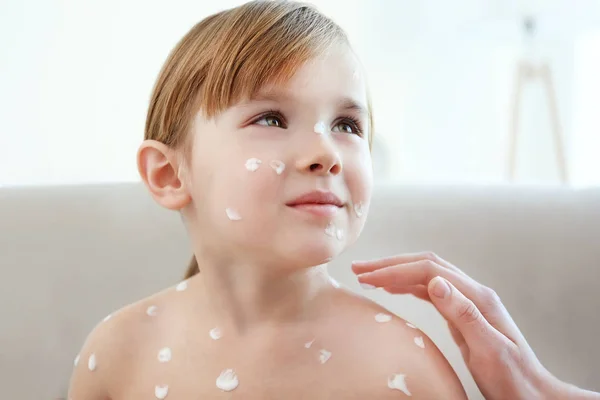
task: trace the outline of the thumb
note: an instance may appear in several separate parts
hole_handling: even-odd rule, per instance
[[[442,315],[462,336],[466,345],[470,350],[486,348],[489,350],[490,346],[496,347],[501,340],[501,334],[487,321],[473,302],[465,296],[448,281],[438,275],[428,283],[428,293],[433,304]]]

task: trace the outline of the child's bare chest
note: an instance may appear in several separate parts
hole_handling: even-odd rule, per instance
[[[150,350],[147,357],[141,357],[126,386],[121,385],[118,397],[111,400],[161,398],[169,400],[208,399],[299,399],[368,399],[376,369],[362,364],[350,350],[349,343],[323,343],[313,338],[299,336],[295,338],[270,341],[233,342],[224,339],[205,341],[199,339],[195,346],[187,340],[174,346],[167,351],[162,348],[162,363],[159,359],[160,346],[155,346],[154,355]],[[383,374],[374,378],[384,385],[387,377]]]

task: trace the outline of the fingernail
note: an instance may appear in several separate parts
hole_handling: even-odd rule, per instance
[[[438,276],[433,279],[433,287],[432,291],[433,295],[439,298],[445,298],[449,295],[450,291],[450,288],[446,280],[441,277]]]
[[[361,288],[366,289],[364,290],[369,290],[376,289],[376,286],[366,283],[360,283]]]

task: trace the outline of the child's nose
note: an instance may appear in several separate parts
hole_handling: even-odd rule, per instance
[[[335,145],[325,137],[317,139],[314,145],[309,148],[306,148],[303,155],[298,158],[297,167],[302,172],[321,175],[338,175],[342,170],[342,162],[340,154]]]

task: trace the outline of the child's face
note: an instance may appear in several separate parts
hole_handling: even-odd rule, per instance
[[[352,52],[341,46],[329,53],[302,66],[285,86],[265,88],[257,98],[234,105],[213,119],[207,121],[199,113],[195,121],[189,188],[195,220],[187,222],[203,244],[210,243],[211,250],[226,251],[235,256],[297,266],[318,265],[335,256],[356,240],[364,225],[372,189],[372,167],[368,141],[369,132],[365,83],[358,63]],[[315,191],[338,197],[340,203],[336,205],[295,204],[298,197]],[[332,201],[325,198],[312,201]]]

